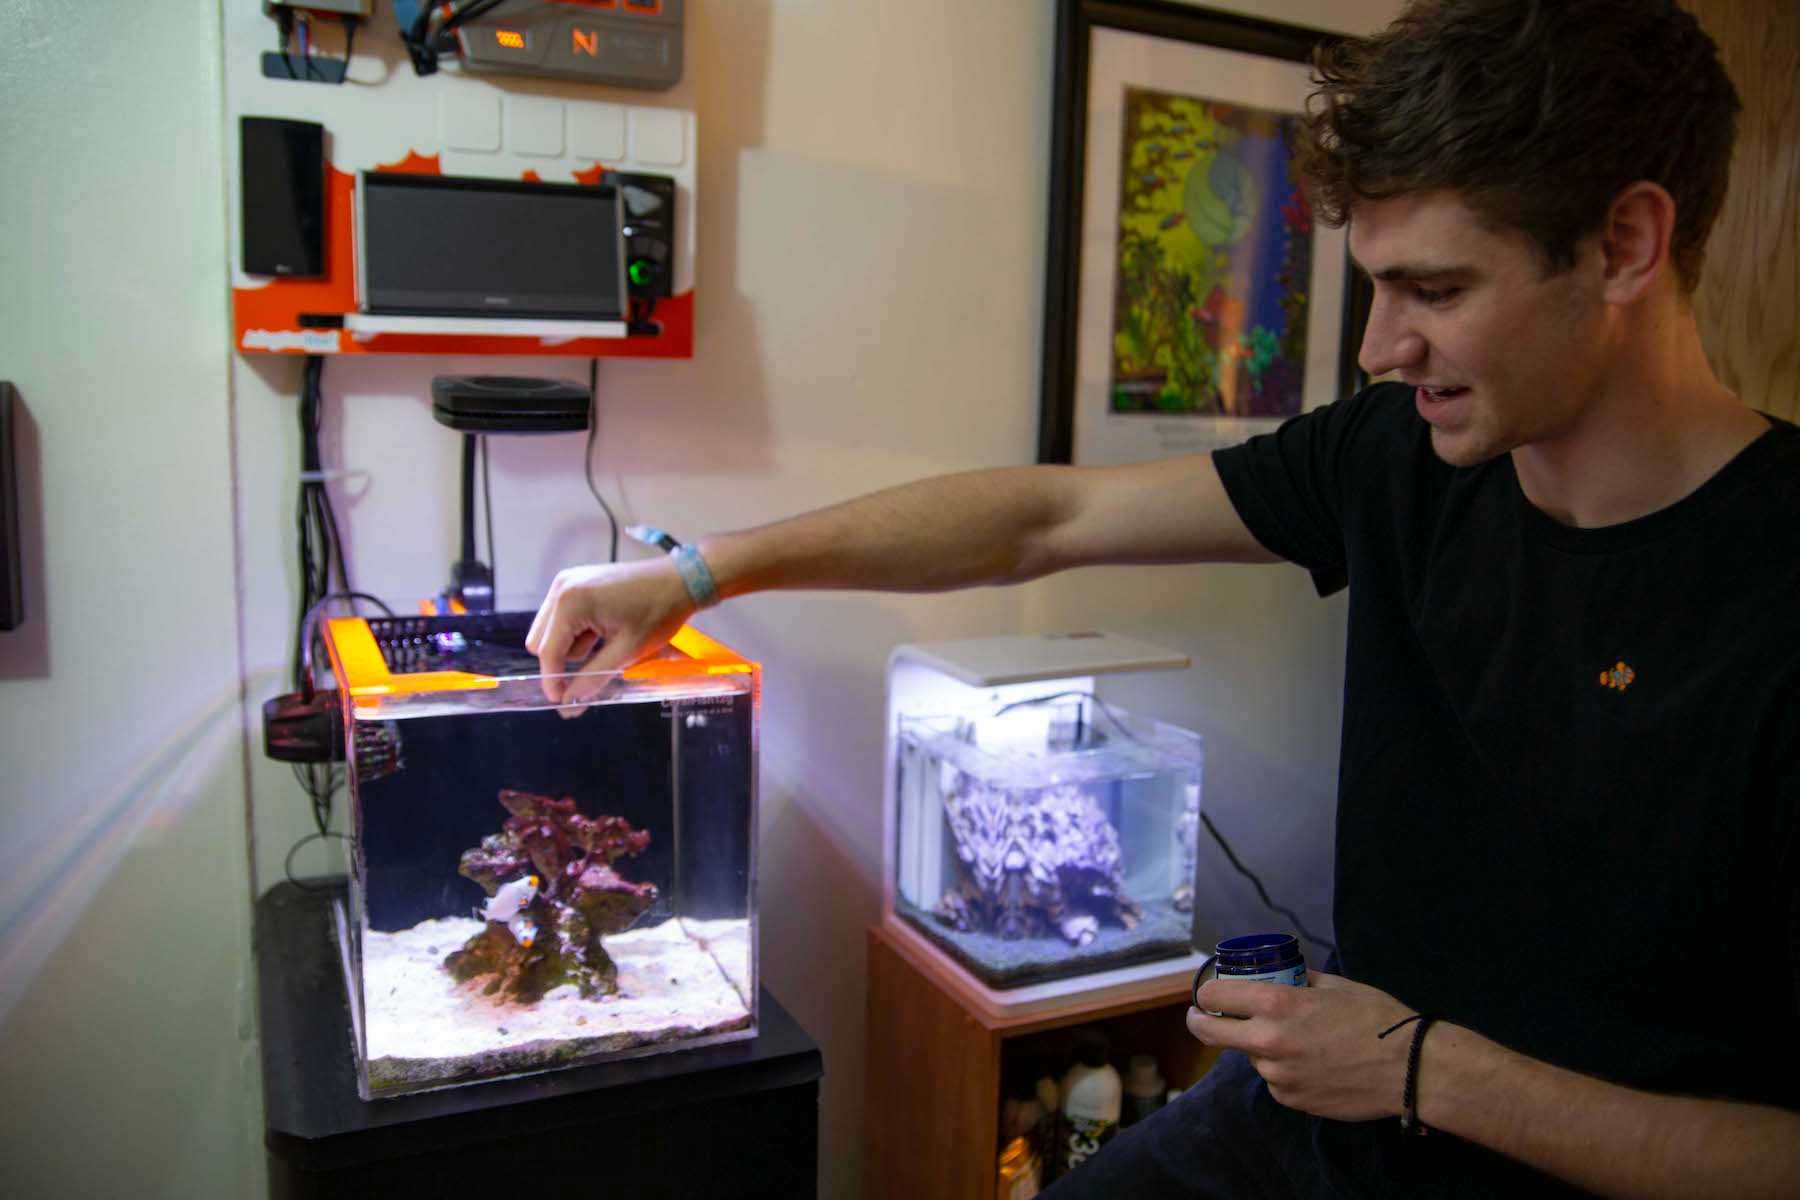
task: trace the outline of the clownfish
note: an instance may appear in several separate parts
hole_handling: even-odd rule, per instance
[[[509,922],[526,908],[535,897],[541,882],[537,875],[530,874],[504,885],[483,905],[474,910],[478,919],[493,922]]]
[[[529,948],[533,945],[538,931],[535,923],[527,916],[520,914],[512,919],[508,926],[509,931],[517,943],[523,948]]]

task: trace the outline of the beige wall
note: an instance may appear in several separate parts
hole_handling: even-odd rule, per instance
[[[34,416],[41,521],[39,623],[0,642],[0,832],[6,1008],[0,1010],[0,1153],[10,1184],[40,1195],[242,1196],[260,1190],[260,1115],[249,981],[242,775],[248,767],[256,888],[274,883],[306,808],[290,778],[241,747],[261,700],[278,689],[291,613],[295,362],[242,359],[227,350],[218,6],[187,0],[143,22],[140,5],[0,0],[0,98],[7,104],[0,375],[19,382]],[[693,362],[603,365],[599,477],[623,511],[686,534],[766,519],[934,472],[1031,460],[1035,443],[1053,31],[1048,0],[695,0],[688,28],[701,140],[698,346]],[[762,897],[764,977],[825,1048],[821,1195],[854,1196],[859,1188],[863,1029],[862,930],[879,912],[883,661],[898,641],[1101,624],[1188,650],[1194,671],[1141,684],[1133,702],[1206,734],[1208,807],[1283,899],[1324,920],[1343,614],[1291,571],[1198,569],[1088,571],[1018,589],[938,597],[760,596],[709,613],[703,626],[765,662]],[[326,453],[371,475],[340,502],[358,585],[400,600],[437,589],[452,551],[456,440],[431,423],[424,389],[432,373],[497,365],[398,358],[330,366]],[[557,567],[598,555],[602,525],[580,478],[578,438],[494,444],[503,600],[531,605]],[[1379,23],[1389,3],[1271,0],[1233,8],[1351,31]],[[1201,899],[1222,926],[1255,918],[1255,899],[1221,873]],[[576,375],[574,364],[528,359],[505,369]]]
[[[28,623],[0,637],[0,1171],[5,1195],[240,1197],[260,1190],[260,1100],[252,1034],[231,490],[217,8],[210,0],[181,0],[156,6],[71,0],[8,0],[0,5],[0,179],[0,377],[16,382],[31,416],[24,448]]]

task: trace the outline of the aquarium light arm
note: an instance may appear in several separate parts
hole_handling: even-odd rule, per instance
[[[328,593],[309,608],[302,621],[301,628],[301,667],[299,683],[303,702],[310,702],[315,692],[315,687],[312,666],[312,648],[316,638],[316,627],[318,619],[326,605],[336,601],[365,601],[379,607],[386,616],[395,616],[392,608],[380,598],[372,594],[359,591],[341,591]]]

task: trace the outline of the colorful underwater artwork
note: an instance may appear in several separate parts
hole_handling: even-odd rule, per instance
[[[1291,161],[1297,116],[1130,86],[1126,90],[1108,411],[1173,416],[1284,417],[1302,409],[1313,242],[1312,213]]]

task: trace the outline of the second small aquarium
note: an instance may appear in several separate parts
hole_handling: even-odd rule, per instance
[[[1190,956],[1197,937],[1193,901],[1202,758],[1199,735],[1128,710],[1097,693],[1092,676],[1104,661],[1111,670],[1186,664],[1157,658],[1154,649],[1109,636],[1102,644],[1059,645],[1054,639],[997,639],[901,648],[890,673],[892,740],[891,906],[893,914],[986,987],[1002,991]]]
[[[554,707],[521,644],[529,613],[330,622],[329,639],[342,700],[354,824],[350,898],[342,931],[362,1095],[395,1094],[754,1036],[757,1010],[755,876],[757,667],[689,629],[664,656],[605,679],[598,695],[578,705]]]

